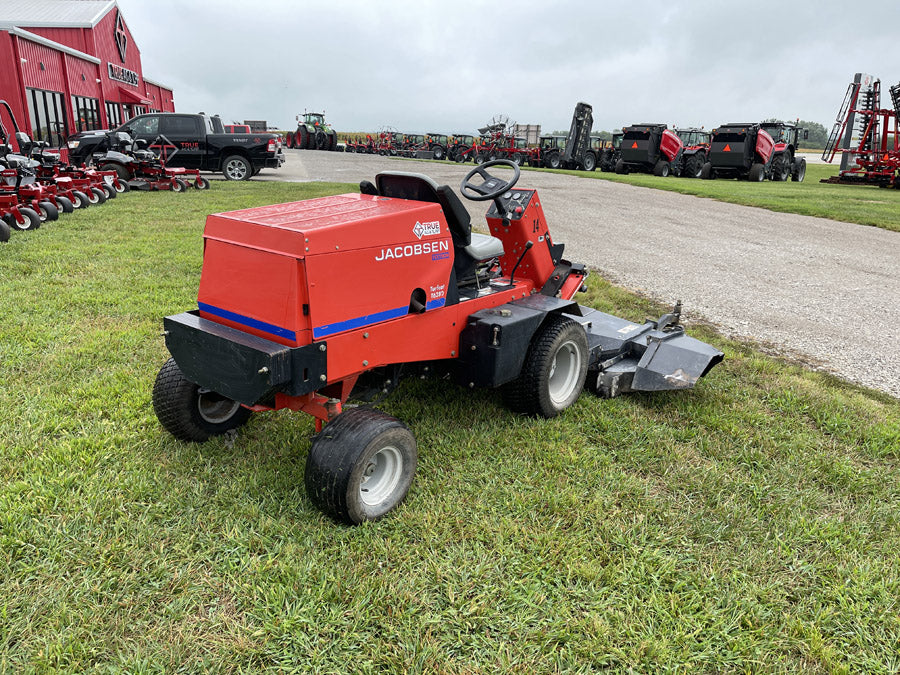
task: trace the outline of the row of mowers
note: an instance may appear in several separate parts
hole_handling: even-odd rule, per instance
[[[64,163],[58,153],[48,151],[48,143],[34,140],[25,132],[20,130],[9,104],[1,99],[0,104],[12,121],[15,131],[11,138],[0,119],[0,242],[8,241],[12,230],[27,231],[37,229],[43,223],[57,220],[62,215],[102,203],[132,189],[185,191],[189,186],[207,190],[210,181],[198,175],[199,171],[167,167],[150,151],[143,149],[124,133],[109,133],[106,148],[93,156],[92,167],[76,167]]]

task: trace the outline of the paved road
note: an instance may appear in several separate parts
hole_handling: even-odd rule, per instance
[[[606,181],[539,172],[526,172],[519,183],[539,189],[554,238],[567,244],[567,258],[587,263],[590,268],[613,282],[665,302],[683,299],[686,319],[703,318],[733,336],[753,339],[768,347],[844,377],[900,397],[900,325],[897,320],[900,303],[900,233],[811,217],[780,213]],[[372,178],[381,169],[417,171],[456,187],[467,169],[462,166],[329,152],[288,150],[288,161],[280,171],[265,171],[256,179],[299,181],[321,180],[354,182]],[[485,206],[466,201],[475,224],[483,223]]]

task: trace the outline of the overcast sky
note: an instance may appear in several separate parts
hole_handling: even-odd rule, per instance
[[[592,104],[595,130],[609,130],[640,121],[709,127],[731,121],[756,121],[769,117],[818,121],[830,129],[853,73],[867,72],[881,79],[884,88],[883,107],[890,107],[887,87],[900,82],[900,59],[897,55],[900,0],[840,1],[829,0],[730,2],[719,0],[615,2],[565,0],[498,2],[406,0],[252,1],[117,0],[142,55],[144,75],[173,87],[177,111],[218,113],[228,121],[263,119],[282,128],[294,128],[296,113],[322,110],[339,131],[372,131],[388,125],[405,132],[471,133],[500,113],[522,124],[541,124],[544,131],[568,128],[576,101]]]

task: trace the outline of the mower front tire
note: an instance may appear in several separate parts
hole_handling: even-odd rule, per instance
[[[87,194],[89,202],[93,205],[104,204],[107,200],[107,196],[105,192],[101,189],[95,187],[91,187]]]
[[[246,423],[252,413],[237,402],[200,387],[186,378],[174,360],[170,357],[159,371],[152,391],[152,403],[158,419],[163,427],[176,439],[186,442],[203,442],[214,436],[223,434]]]
[[[59,216],[59,211],[55,204],[49,201],[42,201],[38,204],[39,208],[37,212],[40,220],[42,223],[47,222],[52,222],[58,220]]]
[[[41,224],[40,218],[36,211],[27,207],[19,207],[19,216],[12,212],[3,216],[3,219],[10,228],[22,231],[26,231],[38,229]]]
[[[514,411],[547,418],[555,417],[575,402],[582,392],[587,371],[589,350],[585,330],[580,324],[568,317],[557,315],[549,318],[533,336],[519,377],[507,385],[504,391],[507,404]]]
[[[71,193],[74,199],[72,201],[73,207],[76,209],[81,209],[88,208],[91,204],[91,203],[87,195],[83,192],[79,190],[73,190]]]
[[[68,214],[73,212],[75,208],[72,203],[69,199],[63,196],[55,196],[55,204],[59,213],[64,213]]]
[[[230,155],[223,161],[222,170],[226,180],[233,180],[238,181],[249,180],[252,174],[252,167],[248,159],[241,155]]]
[[[315,506],[325,514],[339,521],[351,524],[358,524],[383,517],[403,501],[411,485],[417,464],[417,446],[414,435],[402,422],[382,412],[368,408],[353,408],[339,414],[317,436],[310,447],[305,474],[305,483],[308,495]]]

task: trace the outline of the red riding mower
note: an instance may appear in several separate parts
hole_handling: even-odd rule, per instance
[[[355,524],[383,516],[405,499],[418,461],[413,433],[400,421],[372,408],[344,406],[349,398],[363,399],[368,392],[391,390],[403,376],[449,375],[465,387],[502,388],[509,406],[520,413],[549,418],[558,415],[578,399],[584,386],[603,398],[627,392],[690,388],[724,357],[718,350],[686,335],[679,323],[680,309],[640,325],[581,305],[571,299],[582,287],[588,270],[562,258],[564,245],[552,240],[536,190],[513,188],[521,174],[516,164],[502,159],[473,168],[461,182],[462,196],[475,201],[494,200],[486,215],[491,236],[473,233],[468,212],[453,191],[420,174],[388,171],[360,184],[361,192],[211,215],[207,220],[198,309],[164,318],[165,342],[172,356],[159,371],[153,390],[153,407],[163,427],[181,441],[200,442],[242,426],[254,412],[287,408],[315,416],[318,434],[309,451],[304,483],[314,505],[335,519]],[[487,173],[494,165],[505,165],[515,172],[509,181]],[[351,277],[335,276],[336,269],[355,270]]]
[[[147,148],[148,144],[144,139],[133,140],[130,135],[124,132],[111,132],[106,135],[107,140],[102,147],[103,151],[94,153],[92,157],[93,164],[99,167],[101,173],[114,172],[127,189],[149,190],[170,190],[174,192],[182,192],[191,187],[198,189],[208,189],[210,185],[208,180],[200,176],[199,169],[168,168],[160,158]]]

